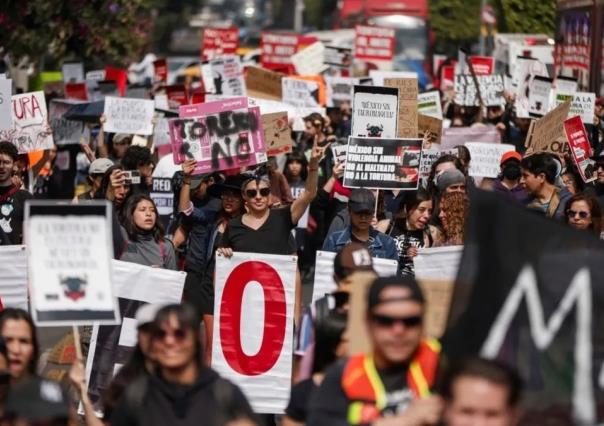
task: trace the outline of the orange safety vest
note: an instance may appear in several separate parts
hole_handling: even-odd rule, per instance
[[[366,423],[370,423],[381,417],[382,411],[386,406],[386,391],[375,366],[372,355],[359,354],[351,357],[345,367],[342,378],[342,387],[349,402],[347,417],[348,423],[353,425]],[[435,381],[441,348],[440,343],[434,339],[426,339],[421,342],[409,366],[407,373],[407,383],[416,398],[428,397],[431,393],[430,388]]]

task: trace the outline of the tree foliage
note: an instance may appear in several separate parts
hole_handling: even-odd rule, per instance
[[[500,8],[502,15],[499,19],[498,25],[501,32],[519,33],[542,34],[553,35],[555,27],[555,16],[556,4],[555,0],[500,0]]]

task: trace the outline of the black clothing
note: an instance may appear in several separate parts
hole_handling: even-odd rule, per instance
[[[0,226],[10,241],[10,244],[22,244],[22,231],[24,216],[24,207],[25,201],[34,197],[27,191],[18,189],[13,185],[0,188]]]
[[[317,390],[318,388],[313,379],[309,378],[298,383],[291,387],[290,400],[284,414],[296,422],[305,423],[307,418],[309,405],[313,392]]]

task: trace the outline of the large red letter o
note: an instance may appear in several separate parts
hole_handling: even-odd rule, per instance
[[[287,313],[285,290],[279,275],[276,270],[266,263],[255,261],[247,261],[233,269],[225,284],[220,305],[220,340],[225,359],[231,368],[241,374],[252,376],[265,373],[275,365],[281,353],[285,336]],[[263,327],[263,335],[261,347],[257,354],[250,356],[244,354],[241,343],[241,309],[243,293],[246,286],[250,281],[256,281],[262,286],[264,297],[264,311],[265,321]]]

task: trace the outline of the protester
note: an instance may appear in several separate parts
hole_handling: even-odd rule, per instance
[[[576,229],[583,230],[591,230],[599,239],[602,231],[602,210],[597,200],[592,196],[581,193],[571,197],[566,203],[565,208],[565,222],[570,226]]]
[[[4,414],[4,408],[9,389],[10,384],[11,380],[11,375],[9,367],[9,361],[8,350],[4,339],[0,337],[0,419]]]
[[[348,206],[348,210],[350,217],[350,226],[345,229],[331,233],[326,238],[323,247],[324,251],[338,252],[346,245],[351,242],[363,243],[374,257],[397,260],[398,256],[394,240],[390,237],[374,229],[371,225],[375,211],[376,200],[371,190],[363,188],[352,190],[349,199]]]
[[[311,400],[307,424],[313,426],[359,424],[436,424],[440,417],[441,403],[439,398],[430,394],[436,379],[441,345],[434,339],[422,340],[422,322],[425,302],[418,284],[413,278],[407,277],[376,278],[368,292],[366,317],[368,332],[373,348],[372,353],[356,355],[338,362],[328,370],[321,385]]]
[[[583,190],[579,185],[579,180],[575,173],[568,168],[562,175],[562,180],[565,186],[570,193],[570,194],[575,195]]]
[[[101,189],[103,177],[108,169],[113,166],[113,162],[106,158],[100,158],[93,161],[89,166],[87,180],[90,187],[89,191],[83,194],[78,197],[79,200],[91,200],[97,198],[97,195]]]
[[[501,426],[515,426],[518,422],[520,415],[520,404],[522,388],[521,380],[515,371],[501,362],[477,358],[471,358],[463,361],[451,367],[445,376],[442,387],[442,394],[445,400],[444,421],[447,426],[478,426],[482,425]]]
[[[9,239],[11,244],[21,244],[22,240],[22,231],[24,216],[24,205],[26,200],[33,198],[30,193],[22,189],[12,181],[13,173],[18,155],[17,148],[10,142],[1,140],[0,145],[0,227]]]
[[[456,169],[451,169],[445,171],[441,173],[436,176],[436,185],[438,192],[438,194],[442,194],[455,192],[462,193],[466,194],[466,176],[460,171]]]
[[[111,145],[108,151],[107,157],[115,163],[119,163],[121,161],[132,142],[133,137],[129,134],[118,133],[113,136]]]
[[[437,182],[436,178],[442,173],[449,170],[457,169],[463,173],[464,168],[460,160],[455,156],[451,154],[444,154],[439,157],[432,165],[429,176],[428,181],[428,191],[433,195],[435,195],[437,190]]]
[[[439,218],[442,224],[442,229],[443,233],[436,238],[434,242],[435,247],[441,246],[458,245],[463,245],[464,239],[464,232],[465,222],[469,213],[469,200],[465,194],[457,193],[449,193],[442,196],[440,207]]]
[[[36,375],[37,364],[39,353],[39,346],[34,323],[29,313],[21,309],[8,307],[3,310],[0,315],[0,336],[4,339],[8,352],[9,369],[11,376],[11,383],[13,384]]]
[[[62,153],[69,156],[66,164],[62,164],[60,168],[57,163],[58,155],[58,147],[54,145],[47,151],[48,155],[47,160],[41,159],[44,163],[35,180],[33,191],[35,198],[44,199],[71,199],[74,195],[74,182],[77,171],[75,165],[75,155],[71,155],[69,147],[65,147]]]
[[[502,155],[500,162],[500,174],[493,186],[493,190],[496,192],[502,193],[521,203],[528,197],[523,187],[520,183],[521,175],[520,161],[522,161],[522,157],[517,151],[508,151]]]
[[[127,148],[121,160],[122,165],[126,171],[130,172],[134,171],[140,173],[140,184],[132,184],[133,193],[141,192],[148,195],[152,187],[154,163],[151,151],[146,147],[137,146],[135,145]]]
[[[183,425],[196,425],[201,422],[208,425],[223,425],[239,419],[248,419],[255,423],[255,417],[245,397],[241,391],[202,363],[203,351],[200,339],[199,318],[194,308],[185,304],[166,306],[158,312],[153,325],[151,347],[158,365],[157,371],[151,375],[141,375],[128,386],[111,416],[111,424],[115,426],[130,425],[160,426],[176,424]]]
[[[130,194],[131,186],[125,177],[123,166],[119,165],[114,165],[107,169],[101,183],[101,187],[99,193],[99,198],[105,198],[112,203],[118,215],[121,219],[122,209],[126,204],[126,200]]]

